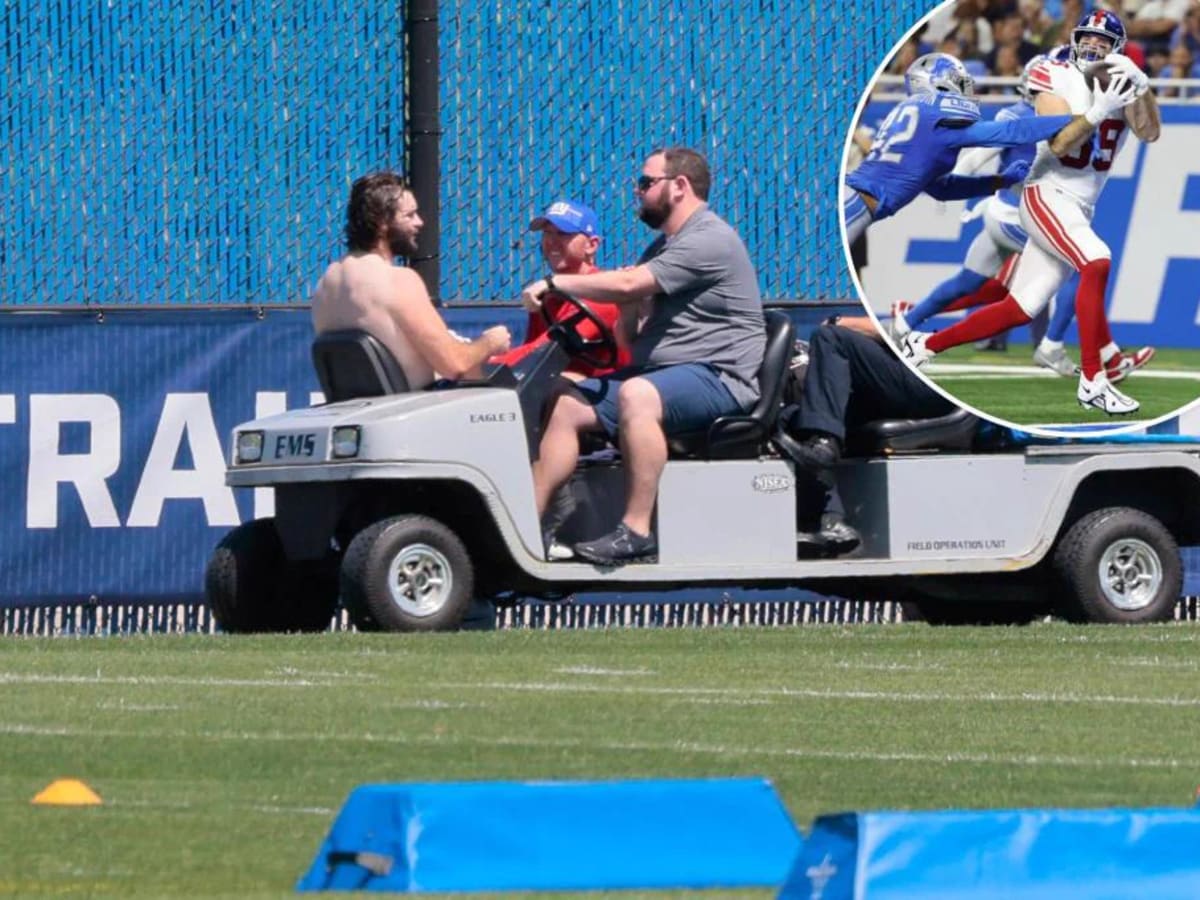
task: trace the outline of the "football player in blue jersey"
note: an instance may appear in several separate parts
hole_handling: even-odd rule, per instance
[[[1038,116],[1002,122],[981,121],[980,107],[973,98],[974,81],[959,59],[946,53],[931,53],[917,59],[904,74],[908,97],[894,108],[882,124],[864,162],[845,178],[843,213],[847,244],[853,243],[872,221],[890,217],[924,191],[938,200],[964,199],[991,193],[1024,180],[1030,164],[1018,160],[995,176],[959,176],[951,174],[960,148],[976,146],[1015,147],[1047,140],[1060,152],[1072,147],[1092,132],[1097,124],[1135,99],[1127,81],[1115,78],[1105,90],[1097,91],[1093,105],[1079,116]]]
[[[899,304],[894,306],[890,332],[894,338],[900,338],[913,329],[920,329],[926,320],[945,311],[964,309],[1002,300],[1007,291],[1005,284],[1010,261],[1024,246],[1027,236],[1019,220],[1017,185],[983,199],[962,215],[962,221],[967,222],[983,217],[983,228],[970,244],[962,267],[954,275],[937,285],[929,295],[906,312]],[[999,156],[998,170],[1003,171],[1018,160],[1032,164],[1036,149],[1035,144],[1017,147],[979,147],[969,149],[960,154],[953,174],[973,174]],[[998,123],[1035,116],[1029,92],[1028,80],[1031,69],[1041,61],[1065,56],[1070,47],[1064,45],[1046,54],[1036,56],[1025,66],[1017,87],[1020,100],[1000,110],[994,118]],[[1059,374],[1074,374],[1074,365],[1064,360],[1067,369]],[[1049,365],[1048,361],[1037,359],[1040,365]]]
[[[1024,246],[1027,236],[1019,221],[1018,198],[1010,188],[982,201],[963,217],[964,222],[983,216],[983,229],[970,244],[963,266],[957,273],[941,283],[923,300],[908,311],[895,309],[890,329],[893,337],[900,338],[913,329],[920,330],[927,319],[942,312],[999,302],[1007,293],[1007,282],[1015,256]],[[1034,362],[1063,376],[1078,375],[1078,368],[1065,352],[1062,337],[1073,318],[1074,294],[1079,279],[1075,276],[1066,282],[1055,301],[1053,321],[1040,339],[1035,331]],[[961,174],[973,173],[999,154],[999,170],[1019,159],[1032,160],[1036,149],[1032,144],[1016,148],[974,148],[961,154],[955,171]],[[1046,58],[1062,62],[1069,61],[1071,47],[1064,44],[1032,59],[1024,68],[1018,87],[1021,100],[998,111],[996,121],[1035,115],[1027,83],[1031,70]]]

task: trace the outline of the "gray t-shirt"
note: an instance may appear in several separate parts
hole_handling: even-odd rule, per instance
[[[711,364],[734,398],[747,410],[759,398],[757,375],[765,351],[765,324],[756,273],[744,244],[731,226],[704,205],[689,217],[673,237],[660,236],[646,249],[638,263],[647,265],[663,292],[654,296],[652,311],[631,346],[634,365],[657,365],[700,362]]]

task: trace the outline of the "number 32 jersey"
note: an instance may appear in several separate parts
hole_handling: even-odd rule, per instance
[[[1061,158],[1051,152],[1048,143],[1041,142],[1026,183],[1057,187],[1090,207],[1095,204],[1107,179],[1114,160],[1128,135],[1123,108],[1100,123],[1091,135]],[[1072,113],[1082,113],[1092,104],[1093,90],[1088,87],[1084,76],[1075,65],[1063,62],[1044,61],[1031,70],[1028,82],[1031,93],[1051,93],[1067,101]]]
[[[938,199],[953,199],[990,193],[990,189],[961,190],[966,183],[980,180],[951,175],[960,149],[972,146],[1014,147],[1046,140],[1069,122],[1070,116],[1033,117],[1009,122],[982,121],[978,104],[970,98],[950,93],[930,93],[911,97],[899,103],[884,120],[863,163],[846,177],[847,186],[876,198],[875,221],[891,216],[924,191]]]

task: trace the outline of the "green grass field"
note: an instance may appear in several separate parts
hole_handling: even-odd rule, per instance
[[[1110,418],[1097,411],[1082,409],[1075,399],[1077,379],[1028,374],[1006,375],[1002,373],[954,374],[939,373],[938,368],[947,364],[1012,368],[1032,366],[1032,347],[1027,344],[1010,344],[1007,352],[980,352],[969,346],[959,347],[938,355],[928,372],[935,382],[963,403],[1003,420],[1021,425],[1100,424],[1117,427],[1128,422],[1125,418]],[[1120,389],[1141,402],[1141,409],[1132,419],[1147,422],[1170,415],[1200,398],[1200,350],[1161,349],[1144,372],[1136,373],[1121,383]],[[1071,359],[1079,361],[1078,347],[1067,346]],[[1156,377],[1175,372],[1176,377]]]
[[[409,637],[342,633],[303,637],[182,637],[7,639],[0,643],[0,774],[1,896],[288,898],[348,792],[359,783],[422,780],[766,775],[773,779],[797,822],[805,827],[817,813],[851,809],[1036,806],[1189,805],[1200,776],[1197,717],[1200,706],[1200,632],[1195,625],[1113,628],[1041,624],[1021,629],[940,630],[914,624],[762,630],[511,631]],[[105,798],[100,808],[32,807],[32,795],[58,776],[83,778]]]

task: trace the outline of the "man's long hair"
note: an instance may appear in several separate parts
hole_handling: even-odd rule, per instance
[[[353,183],[346,211],[345,242],[349,252],[370,252],[375,246],[381,234],[395,215],[403,194],[412,190],[404,177],[393,172],[381,171],[362,176]]]

